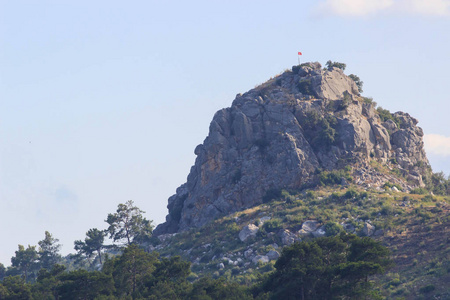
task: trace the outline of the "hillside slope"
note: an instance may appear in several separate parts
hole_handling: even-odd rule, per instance
[[[314,190],[292,191],[282,191],[281,195],[265,203],[218,219],[199,229],[195,228],[176,234],[164,234],[155,239],[151,249],[159,252],[164,256],[180,255],[192,263],[191,279],[207,276],[220,277],[248,285],[257,282],[261,276],[274,270],[274,263],[281,253],[283,247],[296,242],[306,241],[323,236],[332,236],[344,231],[362,236],[370,236],[390,249],[396,265],[387,274],[371,279],[383,295],[390,299],[450,299],[450,288],[448,284],[450,277],[450,197],[411,194],[395,191],[397,188],[385,186],[381,191],[372,188],[366,189],[336,185],[318,187]]]

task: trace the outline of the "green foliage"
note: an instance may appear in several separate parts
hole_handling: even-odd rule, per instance
[[[140,244],[149,242],[152,232],[152,223],[141,215],[145,212],[134,206],[134,201],[130,200],[123,204],[119,204],[116,213],[108,215],[106,222],[109,224],[108,231],[111,238],[116,242],[118,241],[126,245],[130,245],[134,243]]]
[[[400,191],[402,190],[401,186],[399,184],[393,183],[387,181],[387,182],[384,183],[382,187],[386,190],[391,188],[395,187]]]
[[[415,188],[410,191],[410,194],[413,194],[424,195],[429,193],[427,189],[420,187],[419,188]]]
[[[282,223],[280,219],[273,219],[266,221],[263,225],[263,230],[264,228],[265,232],[274,232],[282,228]]]
[[[18,251],[15,251],[15,256],[11,258],[11,262],[13,267],[17,267],[17,268],[22,274],[26,283],[27,281],[28,283],[29,275],[33,275],[39,269],[39,265],[38,258],[39,258],[38,253],[36,250],[36,246],[30,246],[29,244],[26,250],[23,245],[18,245]]]
[[[116,295],[120,298],[141,296],[146,290],[146,281],[151,273],[156,269],[157,255],[147,253],[136,245],[132,244],[125,248],[121,256],[116,257],[111,260],[106,261],[103,269],[106,274],[112,274],[117,291]]]
[[[327,237],[334,236],[338,235],[339,234],[344,231],[342,226],[339,224],[335,222],[329,222],[325,224],[325,233]]]
[[[384,110],[381,106],[377,108],[377,111],[382,122],[384,122],[388,120],[392,120],[399,128],[401,126],[401,122],[399,118],[393,115],[389,110],[385,109]]]
[[[449,175],[446,179],[443,172],[440,172],[436,173],[432,173],[431,177],[431,181],[427,185],[428,189],[431,190],[434,194],[439,195],[450,195],[450,177]]]
[[[104,238],[107,232],[96,229],[98,228],[94,228],[89,230],[86,234],[86,238],[85,238],[84,242],[80,240],[76,240],[74,243],[75,245],[74,249],[77,251],[79,256],[87,259],[91,263],[92,256],[96,253],[99,260],[100,264],[102,264],[102,249],[105,248],[104,243]]]
[[[338,110],[342,110],[346,108],[351,104],[352,100],[351,96],[348,91],[344,91],[343,95],[343,99],[342,99],[338,108]],[[334,102],[336,102],[335,100]]]
[[[278,199],[280,198],[282,194],[282,190],[278,188],[273,188],[266,191],[265,194],[262,199],[264,203],[270,202],[271,200]]]
[[[223,299],[244,300],[249,299],[253,299],[249,292],[243,287],[235,283],[225,282],[225,279],[212,279],[207,277],[201,279],[194,283],[192,291],[187,299],[204,300]]]
[[[373,102],[373,98],[371,97],[363,97],[363,102],[367,104],[373,105],[375,108],[377,105],[377,104],[374,100]]]
[[[303,79],[298,82],[297,87],[300,93],[301,93],[305,95],[312,95],[314,94],[312,88],[311,84],[311,79]]]
[[[353,199],[358,197],[359,195],[357,191],[351,188],[349,189],[348,189],[344,195],[344,198],[349,199]]]
[[[344,71],[346,68],[346,64],[344,63],[337,62],[333,62],[330,60],[329,59],[326,63],[326,67],[329,71],[330,70],[334,67],[338,68]]]
[[[384,273],[392,264],[388,250],[373,240],[366,238],[359,238],[353,235],[342,235],[335,237],[321,238],[308,242],[296,243],[283,249],[282,255],[275,264],[276,271],[269,276],[254,293],[261,295],[265,293],[271,299],[357,299],[369,296],[373,291],[373,286],[368,280],[368,276]]]
[[[345,181],[351,182],[352,178],[349,171],[344,169],[345,170],[340,170],[324,171],[320,172],[318,178],[318,184],[323,186],[334,185],[338,185],[342,183],[343,179],[347,180]]]
[[[300,68],[304,66],[308,66],[310,64],[308,63],[301,63],[303,64],[293,66],[292,68],[292,72],[296,74],[299,72]]]
[[[57,293],[60,298],[69,300],[84,299],[93,299],[99,296],[105,296],[112,295],[114,288],[113,280],[111,276],[98,271],[93,271],[89,272],[85,270],[77,270],[66,273],[62,273],[59,277],[60,282],[57,287]]]
[[[29,284],[27,284],[24,278],[20,276],[7,276],[0,285],[0,299],[9,300],[19,300],[17,299],[29,300],[33,299],[32,297],[31,288]]]
[[[51,269],[53,265],[58,264],[61,260],[61,256],[59,253],[61,246],[60,244],[56,244],[60,241],[54,237],[47,231],[45,231],[45,238],[38,242],[39,247],[39,251],[38,253],[39,257],[39,261],[41,265],[41,267],[47,269]]]
[[[4,276],[5,276],[6,270],[5,266],[1,263],[0,264],[0,281],[3,280]]]
[[[351,73],[348,77],[352,79],[356,84],[358,88],[359,93],[362,93],[363,91],[362,86],[363,88],[363,81],[361,81],[359,77],[356,75],[352,74]]]
[[[433,285],[426,285],[428,286],[421,287],[419,290],[420,293],[424,294],[429,293],[434,290],[435,290],[435,286]]]
[[[307,113],[306,118],[300,120],[304,131],[306,136],[316,150],[323,148],[322,150],[326,150],[330,148],[334,143],[336,139],[336,134],[337,120],[332,114],[322,117],[315,111],[311,111]]]

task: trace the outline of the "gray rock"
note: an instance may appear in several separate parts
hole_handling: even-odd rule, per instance
[[[342,99],[344,92],[348,92],[354,95],[359,95],[358,89],[354,81],[348,77],[344,75],[343,70],[334,67],[331,71],[323,71],[318,75],[311,77],[312,84],[312,88],[315,94],[318,98],[325,99],[335,100]]]
[[[252,260],[252,261],[254,264],[263,263],[268,263],[269,261],[269,260],[268,256],[264,255],[265,256],[259,255],[255,257]]]
[[[259,227],[253,224],[249,224],[242,229],[239,234],[239,239],[243,242],[250,237],[252,237],[256,235],[259,230]]]
[[[244,257],[248,259],[251,255],[252,255],[253,251],[252,249],[249,249],[244,252]]]
[[[279,235],[284,246],[285,245],[290,245],[294,243],[294,242],[301,241],[301,239],[287,229],[285,229],[281,231]]]
[[[343,227],[346,232],[353,233],[355,232],[355,228],[352,224],[346,223],[347,224],[342,224]]]
[[[310,236],[311,235],[311,231],[307,231],[303,229],[300,229],[297,234],[302,237]]]
[[[277,260],[280,256],[279,252],[272,250],[271,250],[265,255],[271,260]]]
[[[316,230],[320,225],[320,223],[318,221],[314,220],[307,220],[302,224],[302,228],[301,229],[307,232],[312,232]]]
[[[223,263],[220,263],[216,266],[220,269],[224,269],[225,267]]]
[[[324,237],[326,235],[325,228],[326,227],[322,226],[316,230],[313,233],[312,231],[312,235],[316,238],[320,237]]]
[[[372,236],[374,234],[375,230],[375,226],[372,225],[366,222],[364,225],[363,230],[363,234],[366,236]]]
[[[265,222],[270,220],[272,218],[268,216],[265,216],[259,219],[260,223],[260,226],[262,226]]]

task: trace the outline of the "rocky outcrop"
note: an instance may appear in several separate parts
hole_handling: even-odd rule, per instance
[[[155,229],[155,235],[177,232],[201,226],[221,216],[259,204],[270,197],[277,189],[284,188],[296,189],[313,184],[319,171],[339,169],[347,165],[351,166],[355,182],[365,187],[379,187],[387,181],[393,181],[406,190],[413,186],[423,185],[422,178],[428,163],[423,149],[422,130],[416,126],[417,120],[402,112],[395,113],[391,119],[382,122],[373,104],[360,96],[355,82],[338,69],[323,70],[319,63],[307,63],[286,72],[244,94],[238,94],[230,107],[218,111],[211,122],[208,135],[204,142],[195,148],[196,160],[188,175],[187,182],[178,188],[175,195],[169,198],[168,205],[169,213],[165,222]],[[397,176],[373,168],[371,161],[398,171],[408,182]]]
[[[259,231],[259,227],[253,224],[249,224],[242,229],[239,234],[239,239],[242,241],[244,241],[250,237],[254,237],[257,233]]]

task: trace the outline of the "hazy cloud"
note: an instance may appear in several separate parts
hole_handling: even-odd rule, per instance
[[[403,0],[398,2],[398,8],[399,10],[417,14],[430,15],[434,15],[441,16],[450,15],[450,0]]]
[[[319,4],[319,11],[326,14],[333,14],[341,16],[362,16],[371,14],[375,13],[379,11],[386,10],[394,4],[394,0],[327,0]]]
[[[450,156],[450,137],[448,137],[436,134],[426,134],[424,137],[425,148],[427,152],[435,155],[446,156]]]
[[[374,14],[381,12],[407,13],[411,14],[432,15],[443,16],[450,15],[450,0],[327,0],[320,2],[317,8],[320,13],[329,15],[348,16],[346,17],[359,16],[364,16]]]

